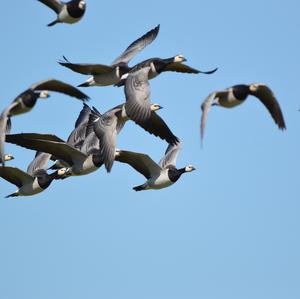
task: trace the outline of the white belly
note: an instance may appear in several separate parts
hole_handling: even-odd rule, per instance
[[[23,196],[28,196],[37,194],[45,190],[41,188],[38,183],[37,178],[35,178],[33,182],[31,184],[27,184],[23,186],[19,189],[19,194]]]
[[[99,168],[95,166],[92,160],[92,155],[90,155],[83,163],[79,164],[75,164],[71,169],[71,171],[72,175],[77,176],[85,175],[93,172],[97,170]]]
[[[165,188],[173,184],[174,183],[169,180],[167,173],[168,170],[163,170],[161,174],[157,177],[153,178],[149,180],[148,179],[148,183],[149,189],[160,189]]]
[[[113,72],[104,74],[98,74],[93,76],[94,81],[94,85],[101,86],[107,86],[116,84],[120,81],[120,77],[118,76],[118,72],[116,71]]]
[[[58,19],[59,21],[65,23],[72,24],[77,22],[81,19],[79,18],[75,18],[71,17],[68,13],[67,8],[65,5],[59,14],[58,17]]]

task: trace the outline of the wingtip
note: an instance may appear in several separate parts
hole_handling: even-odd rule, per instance
[[[206,74],[211,74],[215,73],[218,69],[218,67],[216,67],[216,68],[210,71],[199,71],[199,73]]]
[[[90,86],[88,82],[85,82],[79,85],[76,86],[78,87],[89,87]]]

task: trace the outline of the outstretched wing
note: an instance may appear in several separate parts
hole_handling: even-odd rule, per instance
[[[87,101],[90,97],[88,96],[75,87],[71,85],[58,80],[52,79],[47,79],[49,80],[44,80],[36,83],[30,86],[32,87],[29,87],[33,90],[48,90],[62,93],[78,99],[83,101]]]
[[[148,155],[140,153],[128,151],[118,150],[116,153],[115,159],[116,161],[128,164],[132,167],[137,171],[146,177],[147,179],[160,173],[162,169],[161,168],[158,164],[153,161]]]
[[[171,144],[175,144],[175,143],[179,142],[179,139],[174,135],[165,122],[156,112],[152,112],[149,119],[146,120],[142,122],[138,123],[142,128],[151,134],[157,136]]]
[[[15,167],[7,167],[1,166],[0,169],[0,177],[13,184],[20,188],[21,187],[24,185],[33,181],[33,177],[31,176],[27,173]]]
[[[72,70],[75,72],[87,75],[107,74],[108,74],[112,72],[115,69],[113,68],[115,67],[101,64],[77,64],[69,62],[64,56],[64,61],[60,61],[58,62],[59,64]]]
[[[6,141],[32,150],[40,151],[54,155],[58,159],[64,160],[66,162],[70,165],[74,164],[78,161],[82,161],[86,159],[87,156],[83,153],[64,142],[54,141],[48,140],[45,138],[40,139],[30,138],[35,134],[12,134],[10,135],[6,135]],[[36,135],[42,135],[41,133]]]
[[[208,113],[213,102],[216,97],[216,92],[214,92],[208,95],[208,96],[203,102],[201,106],[202,113],[201,118],[200,133],[201,137],[201,141],[203,142],[205,127],[208,114]]]
[[[151,67],[145,67],[134,71],[130,72],[126,80],[124,89],[126,98],[125,109],[127,114],[129,118],[138,123],[138,124],[150,118],[151,114],[150,91],[150,87],[148,79],[148,74]]]
[[[117,135],[117,126],[118,122],[117,118],[114,113],[109,112],[102,115],[98,114],[96,120],[93,124],[93,128],[96,135],[100,141],[100,154],[102,158],[105,165],[107,171],[110,172],[113,165],[114,160],[115,156],[116,141]],[[97,112],[93,111],[94,115]]]
[[[219,68],[216,68],[210,71],[201,71],[197,69],[191,67],[185,64],[178,62],[174,62],[169,64],[164,68],[164,71],[170,71],[184,73],[196,74],[200,73],[205,74],[211,74],[215,72]]]
[[[113,61],[112,65],[116,65],[120,63],[123,63],[128,64],[131,59],[141,51],[154,40],[157,36],[159,31],[160,25],[159,25],[154,28],[139,38],[129,45],[127,49],[117,58]]]
[[[268,110],[276,124],[278,125],[279,129],[283,130],[287,128],[286,127],[283,115],[279,104],[272,91],[269,87],[264,84],[258,83],[260,84],[251,84],[250,86],[250,90],[251,94],[258,98],[264,105]]]
[[[61,10],[63,6],[64,5],[60,2],[62,1],[56,0],[37,0],[40,2],[44,4],[49,7],[49,8],[53,10],[58,14]]]
[[[9,116],[11,109],[12,109],[18,105],[18,102],[13,102],[5,109],[3,111],[0,116],[0,163],[5,164],[4,158],[5,154],[5,137],[7,133],[9,133],[11,125],[10,117]]]
[[[171,144],[169,144],[165,153],[165,156],[160,160],[159,165],[163,168],[165,168],[172,165],[172,166],[176,167],[176,163],[178,155],[181,149],[181,143],[179,142],[173,145]]]

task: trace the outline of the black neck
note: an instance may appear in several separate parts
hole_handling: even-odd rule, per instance
[[[58,171],[56,171],[50,174],[45,173],[44,175],[38,177],[37,180],[40,187],[45,190],[46,189],[49,187],[53,180],[59,178],[58,173]]]
[[[67,10],[70,16],[74,18],[78,18],[82,17],[84,13],[84,9],[80,9],[79,6],[79,4],[80,0],[75,0],[77,1],[70,1],[67,5]]]
[[[35,92],[31,90],[29,90],[20,95],[20,97],[23,103],[26,107],[31,108],[33,107],[40,96],[40,92]]]
[[[185,169],[186,168],[177,169],[174,167],[170,167],[168,172],[168,176],[170,180],[170,181],[175,183],[181,176],[182,174],[186,172]]]
[[[241,100],[241,101],[245,100],[250,93],[250,90],[248,85],[244,85],[240,84],[242,85],[237,85],[233,86],[233,92],[234,96],[237,100]]]

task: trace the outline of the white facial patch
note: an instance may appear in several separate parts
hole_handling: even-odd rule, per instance
[[[86,4],[85,1],[80,1],[78,6],[80,6],[78,7],[82,10],[84,10]]]

